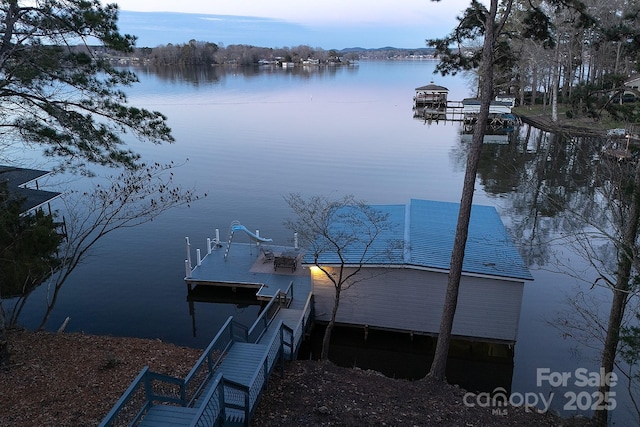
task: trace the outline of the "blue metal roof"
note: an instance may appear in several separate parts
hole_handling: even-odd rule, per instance
[[[395,227],[376,241],[372,249],[380,254],[390,240],[400,240],[404,242],[404,254],[399,250],[394,250],[392,259],[386,258],[386,264],[403,265],[444,270],[449,270],[460,204],[454,203],[412,199],[408,207],[404,205],[381,205],[372,207],[388,215],[389,220]],[[490,206],[473,205],[463,264],[463,272],[467,273],[529,280],[533,279],[510,237],[495,208]],[[320,255],[319,261],[323,264],[339,264],[338,256],[329,251]],[[347,253],[347,264],[359,264],[361,255],[356,246]],[[364,264],[383,264],[381,257],[373,257]],[[311,254],[306,254],[305,263],[314,263]]]
[[[404,233],[405,205],[385,205],[383,206],[368,206],[376,212],[387,216],[389,226],[377,231],[378,235],[373,241],[368,233],[373,231],[373,227],[369,227],[370,222],[359,208],[346,206],[339,209],[333,218],[334,222],[329,225],[328,229],[333,242],[321,236],[306,250],[303,262],[307,264],[314,264],[314,256],[317,251],[319,264],[328,265],[338,265],[342,263],[340,255],[345,259],[345,264],[354,265],[366,264],[371,265],[400,265],[404,263],[403,249],[404,241]],[[337,253],[336,244],[341,247],[341,254]]]
[[[533,279],[529,271],[512,241],[495,208],[490,206],[472,205],[471,215],[463,265],[464,272],[529,280]],[[410,244],[410,255],[409,264],[448,270],[452,251],[460,204],[455,203],[419,200],[412,199],[410,205],[410,222],[409,226]]]

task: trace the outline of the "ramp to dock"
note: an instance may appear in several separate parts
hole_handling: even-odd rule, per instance
[[[221,425],[226,426],[249,425],[262,393],[268,384],[271,373],[279,361],[282,375],[284,375],[284,361],[295,359],[306,330],[313,318],[313,295],[308,293],[302,309],[289,308],[293,300],[292,287],[280,293],[273,297],[250,328],[237,323],[231,316],[222,327],[184,380],[152,372],[145,367],[101,423],[99,427],[109,427],[118,425],[143,426]],[[302,306],[301,300],[295,306]]]

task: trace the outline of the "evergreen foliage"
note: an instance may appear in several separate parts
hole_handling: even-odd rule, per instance
[[[174,141],[161,113],[129,106],[122,88],[138,81],[135,74],[127,70],[116,70],[101,49],[90,47],[97,42],[107,49],[122,52],[132,52],[136,37],[119,34],[117,26],[118,7],[114,4],[104,6],[97,0],[37,0],[31,1],[9,0],[0,3],[0,142],[7,144],[11,141],[20,141],[30,148],[41,145],[45,154],[59,159],[61,168],[69,167],[86,171],[86,162],[112,166],[136,167],[139,156],[125,146],[121,136],[129,131],[139,139],[156,143]]]
[[[4,182],[0,187],[0,294],[4,298],[15,296],[22,296],[30,292],[51,274],[60,264],[57,254],[57,250],[62,238],[57,229],[53,216],[45,214],[41,209],[32,214],[21,215],[21,200],[10,195]]]

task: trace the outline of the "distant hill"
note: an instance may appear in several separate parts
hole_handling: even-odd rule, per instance
[[[389,47],[375,48],[371,48],[369,49],[357,47],[344,49],[337,51],[343,54],[355,54],[362,58],[377,59],[403,58],[414,57],[433,57],[436,49],[430,48],[399,48],[387,46]]]
[[[347,48],[339,50],[339,52],[344,53],[350,53],[369,52],[367,53],[376,52],[389,52],[408,53],[412,52],[415,54],[430,55],[435,52],[435,48],[399,48],[388,46],[387,47],[375,48],[365,48],[357,47]]]

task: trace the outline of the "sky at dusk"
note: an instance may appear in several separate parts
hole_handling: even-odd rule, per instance
[[[183,43],[192,39],[225,44],[247,44],[269,47],[293,46],[302,44],[328,49],[354,47],[374,48],[390,46],[402,48],[425,47],[425,39],[442,37],[450,32],[457,23],[456,18],[469,5],[469,0],[444,0],[437,2],[426,0],[315,0],[302,2],[298,0],[152,0],[113,0],[121,7],[119,26],[122,32],[138,36],[138,46],[154,46],[170,43]]]

